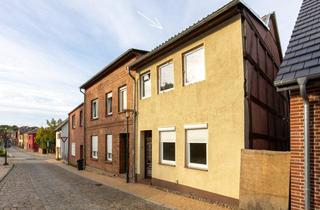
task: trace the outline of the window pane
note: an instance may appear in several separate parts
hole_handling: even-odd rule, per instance
[[[120,87],[119,94],[119,111],[121,112],[125,110],[126,108],[127,110],[127,88],[126,86],[121,88]]]
[[[112,135],[106,135],[105,148],[105,159],[109,161],[112,161]]]
[[[151,82],[150,73],[145,73],[147,74],[142,75],[141,84],[141,92],[142,90],[141,95],[143,97],[147,97],[151,96]]]
[[[98,117],[98,99],[97,99],[93,101],[92,102],[92,118],[94,118],[94,119]]]
[[[94,158],[98,158],[98,136],[92,136],[92,145],[91,143],[92,149],[92,157]]]
[[[202,164],[206,165],[206,143],[191,143],[189,144],[190,154],[190,163]]]
[[[112,114],[112,93],[108,93],[107,96],[107,108],[106,106],[107,110],[107,114]]]
[[[159,68],[160,84],[160,91],[162,91],[170,89],[174,87],[174,76],[173,65],[174,64],[170,63]]]
[[[204,55],[204,49],[205,48],[201,47],[189,53],[184,56],[185,78],[185,83],[191,83],[204,80],[205,78],[205,65],[204,60],[205,62]]]
[[[123,94],[123,108],[124,110],[127,109],[127,89],[124,89]]]
[[[72,143],[72,156],[75,156],[75,143]]]
[[[175,143],[163,143],[163,160],[174,161],[175,161]]]

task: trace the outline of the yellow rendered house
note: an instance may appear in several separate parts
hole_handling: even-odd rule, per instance
[[[136,90],[135,99],[136,118],[135,159],[135,173],[138,180],[150,180],[153,185],[157,185],[215,200],[237,205],[239,198],[240,169],[241,149],[287,150],[289,146],[287,132],[281,133],[276,129],[288,131],[288,123],[282,119],[288,116],[287,97],[284,93],[277,93],[272,84],[282,59],[281,48],[274,13],[265,16],[260,18],[241,1],[235,0],[173,37],[140,58],[129,67],[129,71],[135,71]]]

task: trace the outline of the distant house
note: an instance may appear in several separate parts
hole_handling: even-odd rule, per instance
[[[60,124],[58,126],[55,130],[56,132],[56,159],[58,160],[62,159],[66,162],[68,162],[68,151],[69,137],[69,133],[68,128],[69,130],[68,123],[68,119],[66,119]]]
[[[165,187],[228,203],[237,206],[239,201],[241,154],[242,149],[270,150],[285,151],[289,149],[288,98],[287,92],[277,92],[273,84],[275,78],[282,59],[282,55],[276,20],[274,12],[260,18],[240,0],[234,0],[190,27],[165,42],[137,60],[129,66],[129,72],[135,72],[137,104],[137,127],[135,143],[135,172],[138,180],[149,181],[154,185]],[[92,120],[92,126],[96,121]]]
[[[68,115],[68,129],[69,133],[68,150],[68,162],[69,164],[74,166],[77,164],[77,160],[82,159],[84,159],[84,110],[84,106],[82,102],[81,104],[71,111]]]
[[[35,139],[38,128],[35,128],[31,130],[27,132],[26,131],[27,139],[27,150],[35,152],[38,152],[39,146],[40,145],[36,144]]]
[[[28,149],[28,134],[27,132],[31,131],[37,128],[37,127],[22,126],[21,128],[20,126],[17,133],[18,137],[18,146],[24,149]]]
[[[279,91],[286,91],[290,90],[290,117],[291,149],[291,210],[314,209],[320,209],[320,112],[320,0],[304,0],[283,61],[274,83]]]

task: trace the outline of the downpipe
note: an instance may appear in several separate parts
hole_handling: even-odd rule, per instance
[[[306,88],[307,80],[306,78],[302,78],[297,80],[297,81],[299,85],[301,97],[303,98],[304,110],[304,192],[305,210],[310,210],[311,205],[310,204],[311,198],[310,187],[311,189],[310,178],[310,106]]]
[[[136,167],[135,163],[136,157],[135,158],[136,148],[136,93],[137,83],[135,77],[131,74],[130,69],[131,68],[127,67],[127,70],[130,77],[133,81],[133,161],[132,174],[133,182],[136,182],[135,173],[135,167]]]
[[[83,142],[83,154],[84,164],[83,169],[85,169],[86,165],[86,152],[87,154],[86,149],[86,121],[85,116],[86,116],[85,112],[86,108],[86,100],[85,102],[86,98],[85,93],[80,87],[80,92],[82,93],[84,97],[83,112],[83,129],[84,129],[83,133],[84,131],[83,135],[84,133],[83,139],[84,137]],[[69,155],[68,156],[69,158]]]

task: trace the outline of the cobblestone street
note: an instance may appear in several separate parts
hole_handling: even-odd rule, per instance
[[[10,159],[11,163],[16,163],[12,170],[0,184],[0,209],[88,209],[166,209],[129,194],[123,192],[97,183],[74,174],[52,164],[45,162],[43,158],[25,155],[18,151],[13,149],[14,157]]]

